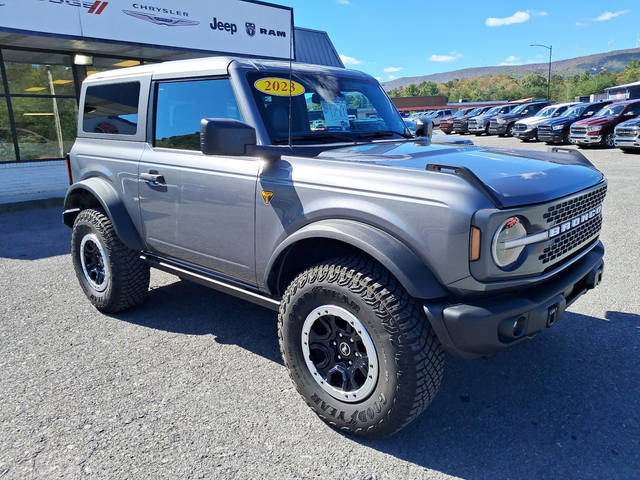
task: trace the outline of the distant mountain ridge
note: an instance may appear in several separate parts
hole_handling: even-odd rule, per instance
[[[487,75],[492,75],[505,73],[518,78],[531,74],[547,75],[548,69],[548,63],[468,68],[423,76],[403,77],[381,83],[386,91],[412,84],[418,84],[425,82],[443,83],[458,78],[468,78]],[[613,72],[622,71],[627,63],[634,59],[640,59],[640,48],[633,48],[590,55],[552,62],[552,74],[559,74],[565,77],[581,74],[585,72],[596,73],[603,69]]]

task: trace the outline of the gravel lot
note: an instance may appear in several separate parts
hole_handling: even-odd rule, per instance
[[[286,374],[278,351],[275,313],[154,271],[151,298],[143,307],[115,316],[102,315],[92,308],[77,284],[68,253],[71,232],[61,224],[58,208],[0,215],[0,478],[22,479],[37,478],[159,479],[164,478],[317,478],[348,479],[417,478],[521,479],[566,478],[640,478],[640,270],[637,251],[640,226],[640,155],[624,154],[616,150],[585,150],[586,155],[610,178],[602,237],[607,248],[605,280],[599,289],[577,301],[565,318],[544,335],[491,359],[466,362],[447,357],[446,376],[440,393],[428,411],[395,437],[375,442],[355,440],[330,430],[303,404]],[[471,137],[477,144],[544,149],[543,145],[493,137]]]

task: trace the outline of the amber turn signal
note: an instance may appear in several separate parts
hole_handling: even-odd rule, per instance
[[[470,256],[470,260],[473,261],[478,260],[480,257],[481,231],[476,227],[471,227]]]

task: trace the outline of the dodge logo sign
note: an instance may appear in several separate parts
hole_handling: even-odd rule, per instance
[[[246,30],[246,31],[249,36],[252,37],[255,35],[256,31],[256,27],[254,23],[245,22]]]

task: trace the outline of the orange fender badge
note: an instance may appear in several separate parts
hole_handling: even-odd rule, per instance
[[[269,191],[262,190],[261,192],[265,205],[269,205],[272,198],[274,194],[273,192]]]

